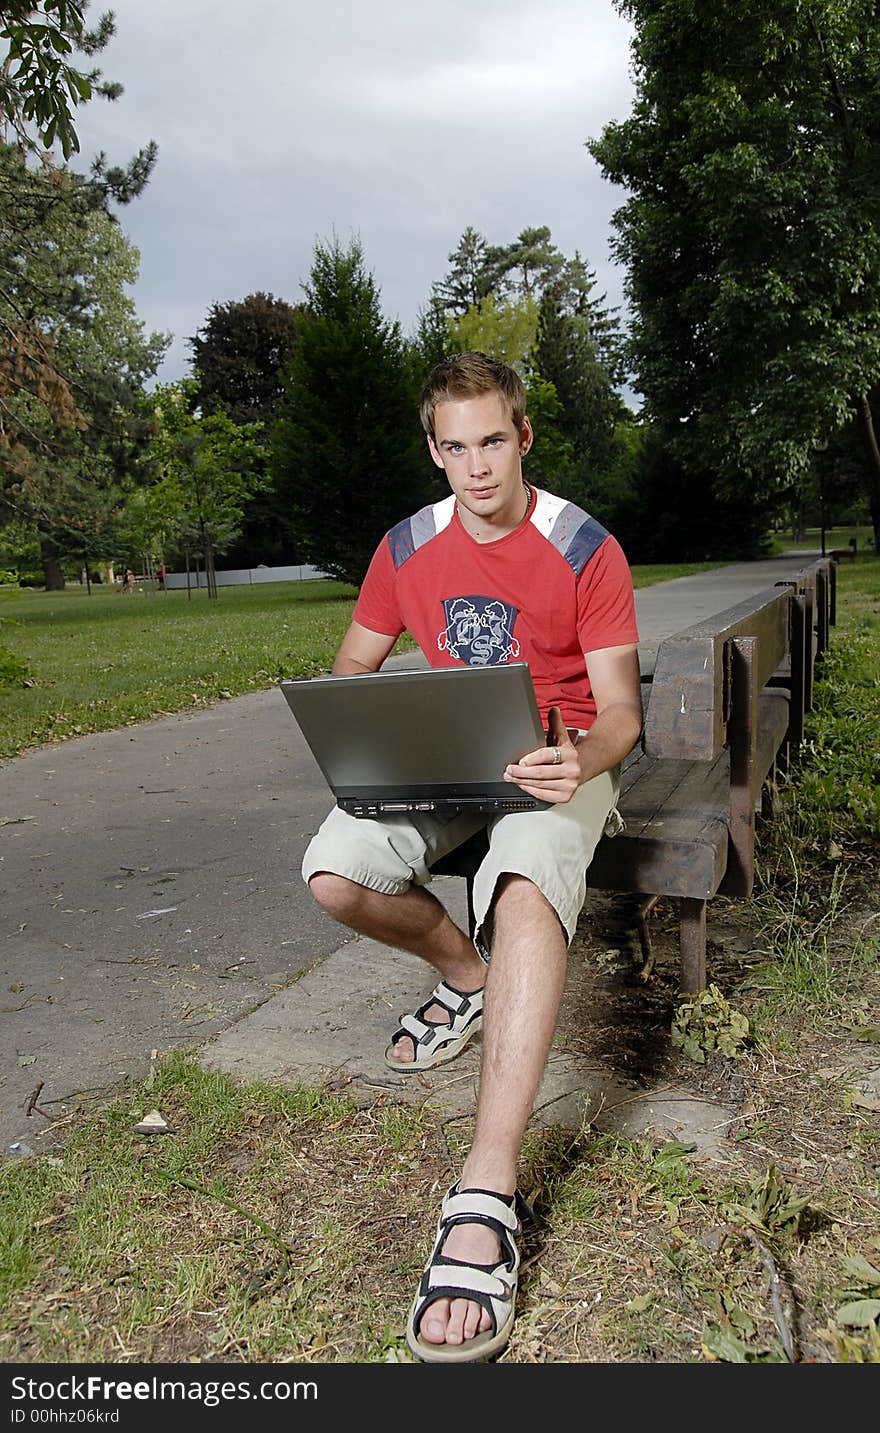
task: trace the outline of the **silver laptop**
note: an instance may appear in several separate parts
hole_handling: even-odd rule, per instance
[[[528,665],[522,662],[481,668],[408,669],[357,675],[282,680],[280,688],[341,809],[363,817],[392,812],[445,810],[455,808],[492,812],[537,809],[547,805],[502,778],[505,766],[546,743]]]

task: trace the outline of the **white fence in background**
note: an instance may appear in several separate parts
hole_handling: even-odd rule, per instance
[[[274,567],[264,566],[248,569],[217,570],[215,574],[218,587],[230,585],[250,585],[269,582],[282,582],[308,580],[328,576],[314,566],[300,565]],[[164,583],[168,589],[187,589],[187,574],[183,572],[167,572]],[[199,573],[198,583],[203,589],[206,584],[205,575],[203,571]],[[190,586],[195,588],[197,584],[195,570],[190,573]]]

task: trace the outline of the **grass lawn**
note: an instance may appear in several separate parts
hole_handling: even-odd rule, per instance
[[[847,549],[852,538],[856,539],[858,553],[869,553],[873,551],[873,528],[869,525],[849,525],[826,528],[825,535],[825,549],[827,553],[835,549]],[[790,532],[780,532],[773,535],[773,548],[777,553],[785,550],[796,551],[817,551],[821,549],[821,528],[811,527],[805,529],[798,540],[793,540]]]
[[[0,685],[0,758],[8,758],[41,744],[108,729],[269,687],[284,677],[310,676],[329,669],[352,612],[357,589],[329,579],[222,588],[215,602],[203,590],[157,593],[146,588],[122,595],[109,586],[94,586],[90,595],[77,584],[60,593],[33,590],[0,592],[0,644],[28,665],[27,684]],[[642,586],[718,566],[712,563],[658,565],[633,569],[635,585]]]

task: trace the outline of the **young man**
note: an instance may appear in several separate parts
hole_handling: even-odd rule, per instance
[[[477,352],[451,358],[431,371],[422,394],[421,416],[433,462],[445,471],[452,493],[391,529],[375,553],[333,668],[338,675],[378,671],[403,629],[411,631],[432,666],[528,661],[548,740],[504,772],[504,778],[549,805],[495,817],[462,813],[450,820],[419,813],[370,820],[333,810],[305,853],[302,872],[320,906],[354,930],[421,956],[440,973],[441,981],[415,1015],[404,1017],[386,1052],[386,1062],[405,1074],[452,1059],[483,1021],[483,1051],[474,1140],[459,1180],[443,1202],[435,1247],[413,1303],[406,1339],[415,1356],[430,1362],[477,1361],[500,1352],[511,1332],[519,1257],[515,1241],[524,1207],[515,1189],[518,1153],[552,1040],[566,973],[566,954],[585,895],[585,872],[617,799],[619,764],[639,739],[642,715],[632,580],[616,540],[582,509],[523,482],[522,461],[533,441],[522,382],[512,368]],[[490,845],[473,885],[478,937],[472,942],[427,889],[429,866],[483,825]]]

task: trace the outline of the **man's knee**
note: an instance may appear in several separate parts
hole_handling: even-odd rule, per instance
[[[563,928],[558,913],[552,903],[535,881],[519,873],[509,872],[499,875],[486,921],[488,942],[493,950],[496,937],[501,933],[504,938],[513,933],[529,931],[537,927],[543,930],[546,916],[553,916],[561,932]]]
[[[323,910],[334,918],[343,922],[356,911],[363,897],[363,888],[348,878],[329,871],[318,871],[309,878],[308,884],[312,897]]]
[[[506,872],[500,875],[496,883],[488,915],[488,926],[494,935],[499,926],[515,926],[528,923],[533,915],[539,915],[543,909],[553,909],[540,888],[533,880],[519,873]]]

